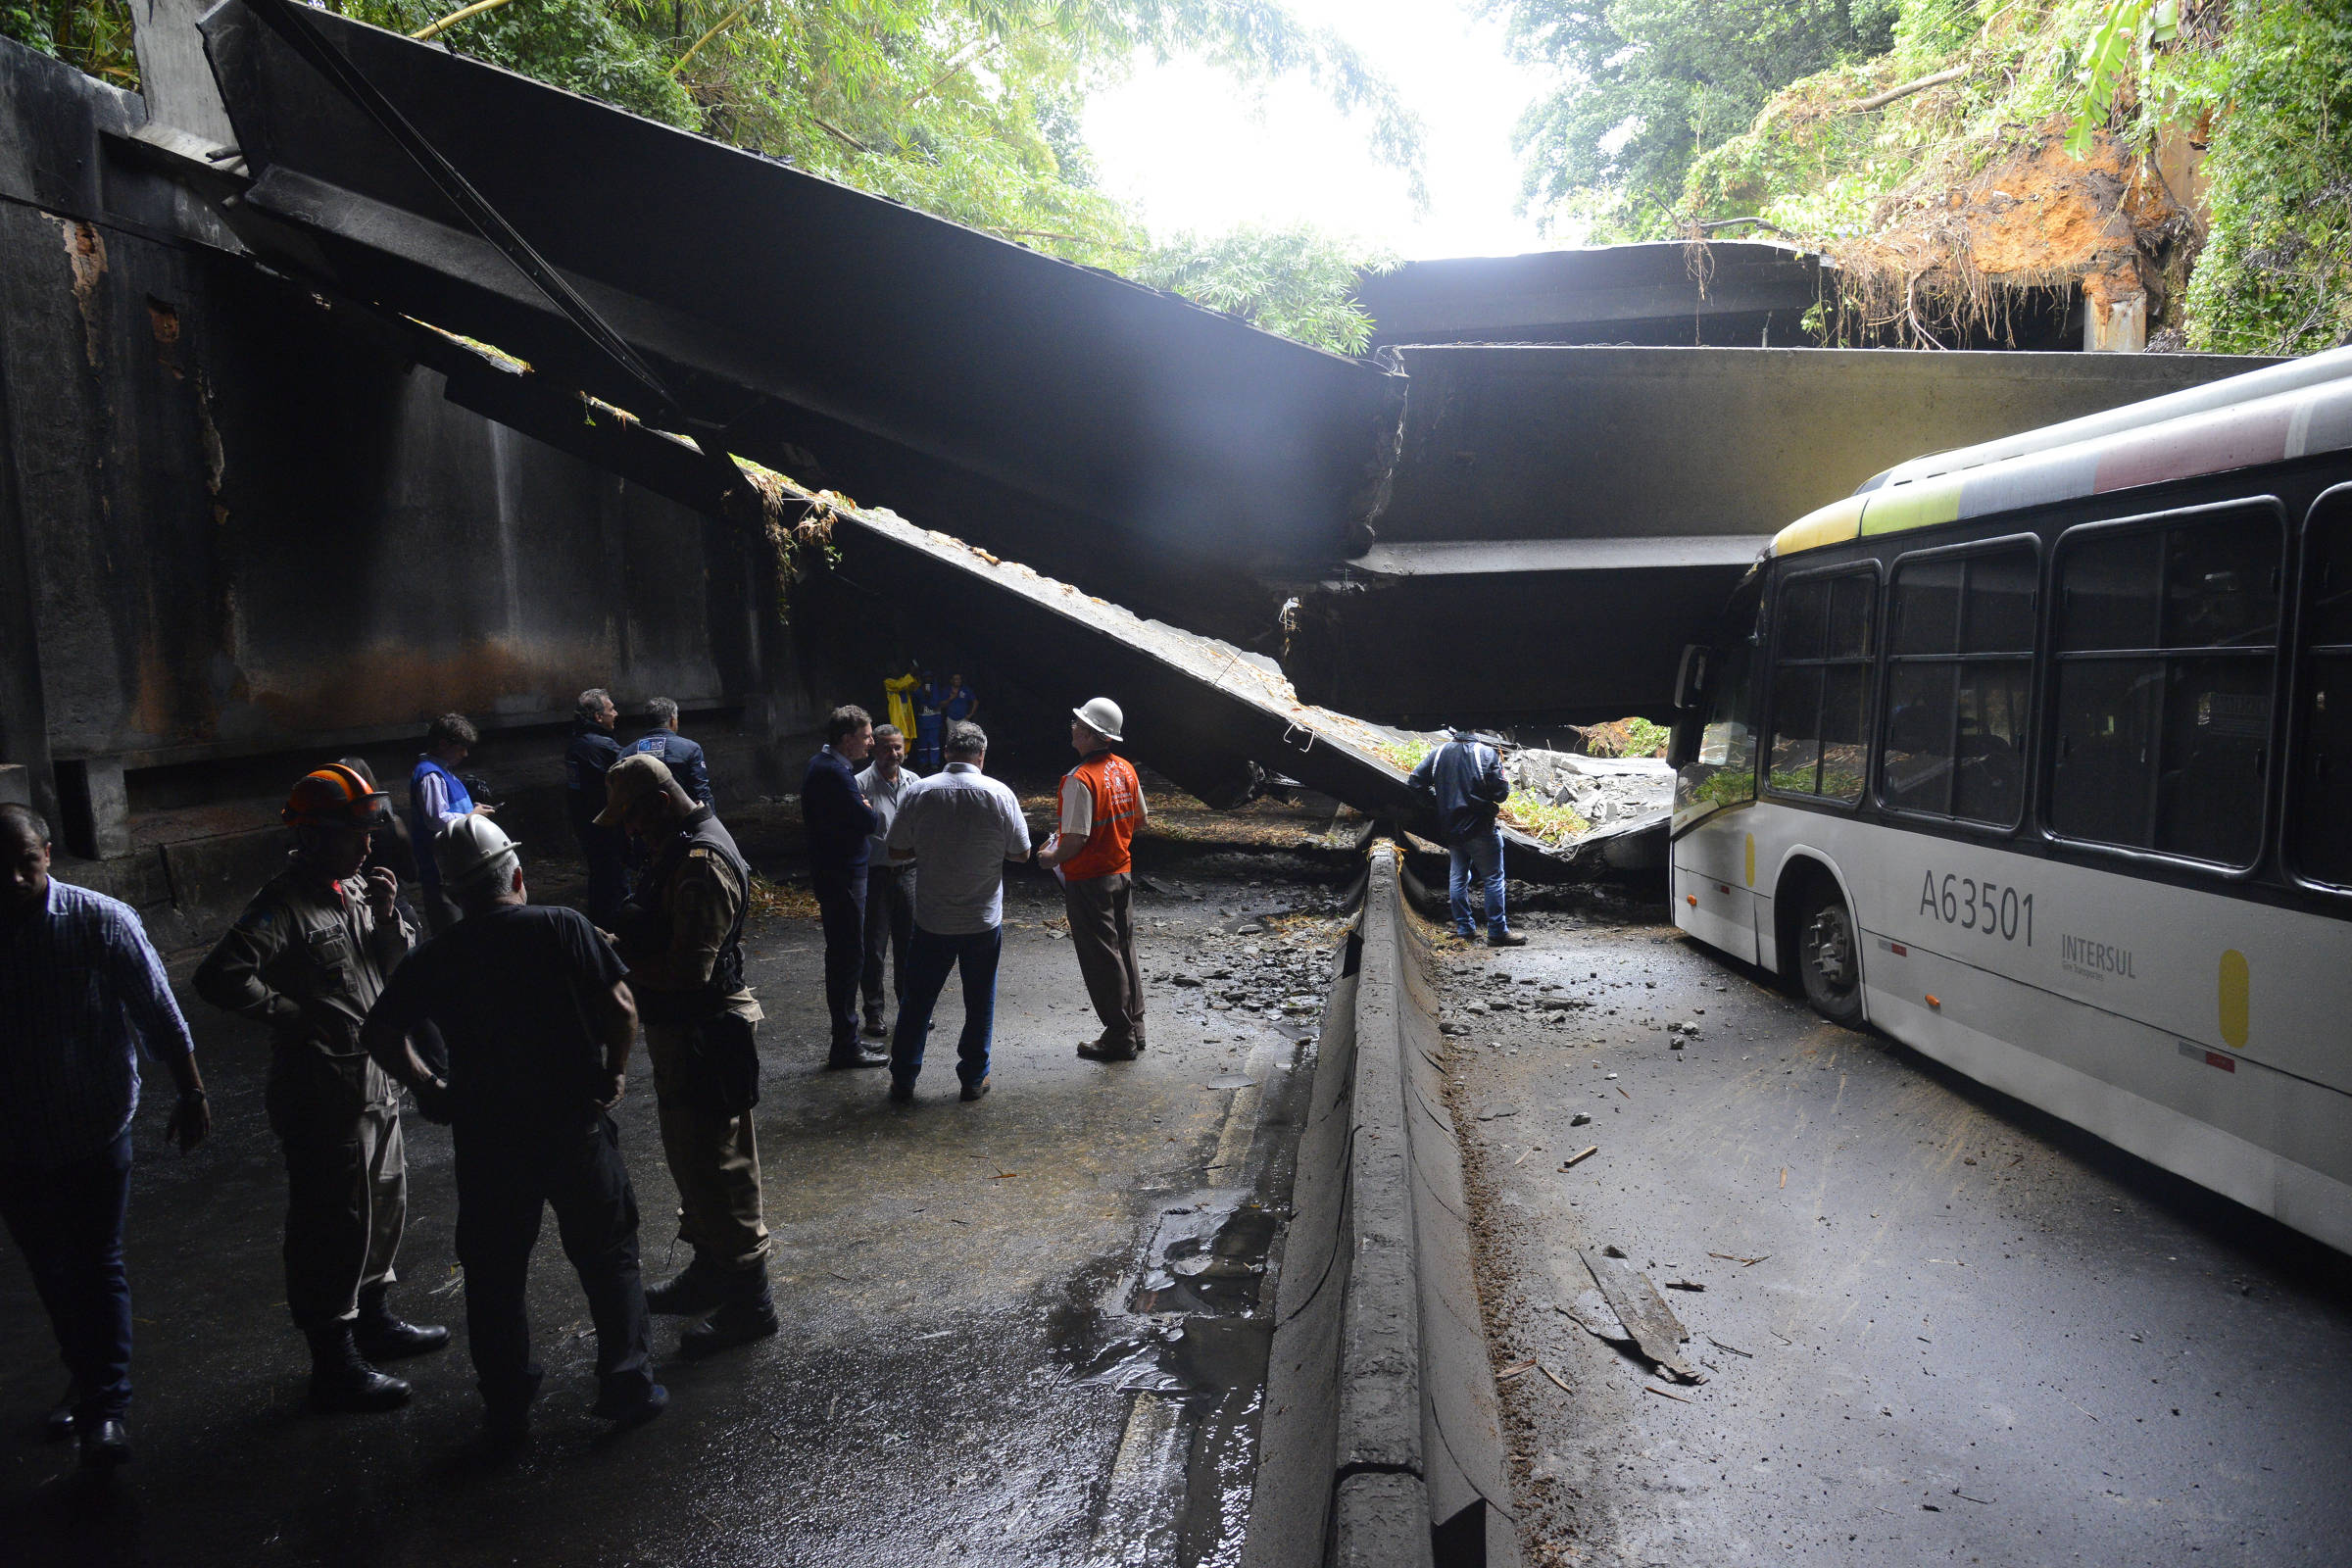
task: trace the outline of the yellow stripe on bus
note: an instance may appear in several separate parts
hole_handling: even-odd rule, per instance
[[[1785,527],[1776,535],[1767,554],[1776,557],[1826,545],[1849,541],[1859,536],[1866,496],[1849,496],[1818,509]]]

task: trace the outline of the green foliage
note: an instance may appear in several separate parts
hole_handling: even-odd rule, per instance
[[[2233,30],[2221,54],[2228,111],[2215,130],[2206,171],[2210,180],[2211,235],[2191,273],[2185,309],[2192,347],[2216,351],[2280,354],[2310,353],[2352,339],[2352,0],[2266,0]]]
[[[2155,77],[2155,45],[2172,41],[2180,35],[2180,0],[2106,0],[2091,35],[2080,54],[2075,75],[2080,88],[2066,139],[2067,151],[2078,158],[2089,156],[2095,131],[2109,118],[2126,73],[2135,65],[2142,81]]]
[[[1392,254],[1375,252],[1303,224],[1283,227],[1245,226],[1214,240],[1184,234],[1151,252],[1129,270],[1141,281],[1178,292],[1202,304],[1238,315],[1264,328],[1339,353],[1360,353],[1373,324],[1352,294],[1358,274],[1386,272],[1399,264]]]
[[[1591,824],[1570,807],[1554,804],[1523,790],[1514,790],[1498,808],[1498,817],[1506,823],[1545,843],[1555,845],[1590,831]]]
[[[1509,48],[1522,60],[1556,73],[1560,85],[1524,114],[1514,136],[1523,162],[1523,205],[1553,217],[1592,219],[1606,236],[1657,237],[1670,233],[1690,164],[1699,154],[1746,130],[1774,91],[1836,64],[1882,52],[1890,45],[1895,16],[1893,0],[1486,0],[1489,11],[1506,18]]]
[[[68,62],[115,86],[135,89],[139,82],[129,9],[124,0],[0,0],[0,35]]]

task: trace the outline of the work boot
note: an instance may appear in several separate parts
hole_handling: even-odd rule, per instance
[[[889,1053],[854,1040],[834,1047],[825,1065],[828,1070],[868,1068],[888,1065],[890,1058]]]
[[[80,1466],[86,1470],[108,1471],[130,1461],[131,1453],[125,1427],[120,1418],[110,1417],[99,1419],[85,1419],[80,1422]]]
[[[972,1102],[984,1098],[991,1090],[991,1079],[984,1077],[978,1081],[964,1084],[961,1089],[959,1099],[964,1102]]]
[[[353,1325],[354,1341],[361,1354],[370,1361],[396,1359],[431,1352],[448,1347],[451,1332],[445,1326],[413,1324],[396,1317],[388,1308],[386,1288],[380,1285],[365,1289],[359,1294],[357,1322]]]
[[[1491,932],[1488,939],[1488,945],[1492,948],[1510,948],[1527,946],[1529,939],[1523,935],[1505,929]]]
[[[726,1298],[707,1320],[687,1330],[680,1340],[680,1352],[690,1359],[697,1359],[775,1334],[779,1327],[763,1263],[728,1283]]]
[[[684,1271],[644,1292],[648,1312],[658,1315],[699,1316],[719,1305],[724,1297],[722,1273],[699,1250]]]
[[[1134,1045],[1112,1045],[1101,1039],[1077,1047],[1076,1054],[1085,1059],[1106,1062],[1134,1060],[1139,1053]]]
[[[412,1391],[407,1381],[381,1373],[367,1360],[356,1345],[351,1324],[339,1322],[309,1331],[313,1361],[310,1401],[317,1410],[368,1412],[394,1409],[408,1400]]]

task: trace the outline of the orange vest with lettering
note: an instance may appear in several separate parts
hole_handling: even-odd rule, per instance
[[[1130,846],[1135,827],[1142,814],[1141,786],[1136,770],[1124,760],[1105,750],[1086,758],[1066,776],[1080,780],[1093,797],[1093,825],[1086,848],[1060,867],[1066,881],[1076,881],[1128,872],[1132,865]]]

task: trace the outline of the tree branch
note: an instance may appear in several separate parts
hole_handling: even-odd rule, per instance
[[[1860,114],[1874,111],[1912,94],[1963,78],[1967,74],[1966,67],[1952,67],[1886,89],[1850,105],[1840,112],[1846,114]]]
[[[457,24],[509,3],[509,0],[473,0],[473,2],[416,30],[409,36],[416,41],[428,41],[441,32]]]
[[[674,78],[699,51],[722,30],[739,19],[750,9],[752,0],[743,1],[697,38],[666,71],[665,74]]]

